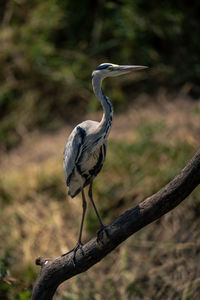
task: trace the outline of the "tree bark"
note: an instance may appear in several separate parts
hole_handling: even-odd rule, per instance
[[[76,275],[85,271],[98,262],[130,236],[148,224],[154,221],[174,208],[184,200],[197,186],[200,182],[200,149],[185,167],[175,178],[159,191],[133,208],[127,211],[115,220],[113,223],[106,227],[109,237],[102,231],[101,241],[98,243],[96,237],[92,239],[83,246],[84,256],[79,249],[76,255],[76,263],[75,268],[72,260],[73,252],[65,256],[61,256],[54,259],[41,257],[36,260],[36,264],[41,266],[42,268],[38,278],[33,288],[32,296],[31,300],[48,300],[52,299],[57,287],[64,281]]]

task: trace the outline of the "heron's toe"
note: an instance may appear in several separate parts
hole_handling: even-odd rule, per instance
[[[100,241],[103,245],[103,237],[105,231],[105,233],[107,238],[109,238],[109,236],[108,231],[106,226],[102,225],[100,229],[97,233],[97,243],[100,243]]]
[[[82,256],[84,256],[83,245],[81,242],[78,242],[76,246],[72,249],[66,253],[65,253],[60,256],[65,256],[73,252],[73,257],[72,259],[74,267],[76,266],[76,254],[79,249],[80,249]]]

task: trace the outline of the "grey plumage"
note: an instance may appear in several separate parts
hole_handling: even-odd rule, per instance
[[[97,175],[101,169],[103,162],[105,158],[106,147],[106,143],[105,138],[98,134],[98,130],[99,122],[89,121],[89,120],[82,123],[75,127],[70,136],[66,145],[64,152],[64,168],[67,186],[69,195],[73,198],[87,185],[90,183],[91,179]],[[73,151],[70,150],[73,149]]]
[[[74,251],[73,260],[75,264],[75,255],[78,248],[81,248],[82,243],[81,242],[82,229],[86,207],[86,202],[84,194],[84,188],[88,185],[90,185],[88,195],[92,203],[98,218],[100,224],[101,230],[105,229],[95,205],[92,196],[92,184],[93,180],[101,170],[106,154],[106,150],[107,138],[112,125],[113,115],[113,110],[112,105],[107,96],[105,96],[101,88],[102,80],[107,77],[112,77],[127,73],[131,71],[144,69],[147,67],[141,66],[121,66],[108,63],[104,63],[97,67],[98,68],[92,72],[92,83],[94,92],[96,96],[100,101],[102,105],[104,113],[101,121],[99,122],[88,120],[81,123],[75,127],[69,137],[64,150],[64,155],[63,162],[67,188],[68,189],[68,193],[72,198],[81,192],[82,193],[83,213],[77,246],[72,251]]]

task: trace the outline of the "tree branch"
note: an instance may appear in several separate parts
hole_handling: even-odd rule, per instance
[[[188,196],[197,186],[200,182],[200,149],[181,172],[169,183],[158,192],[145,200],[135,207],[127,211],[123,214],[107,227],[109,238],[103,232],[101,239],[101,243],[97,243],[96,237],[89,241],[83,247],[84,257],[79,250],[76,255],[76,266],[74,267],[72,260],[72,253],[62,257],[61,256],[54,259],[41,257],[36,260],[36,264],[41,266],[42,268],[38,278],[34,286],[31,300],[51,300],[58,286],[64,281],[74,276],[87,270],[99,261],[130,236],[148,224],[154,221],[174,208]]]

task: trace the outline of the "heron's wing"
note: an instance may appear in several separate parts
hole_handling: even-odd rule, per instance
[[[79,126],[78,126],[74,128],[74,129],[69,137],[69,138],[66,144],[64,151],[63,163],[66,180],[67,186],[69,186],[71,176],[74,169],[76,165],[76,163],[79,159],[81,155],[84,143],[84,139],[86,134],[85,130]]]

